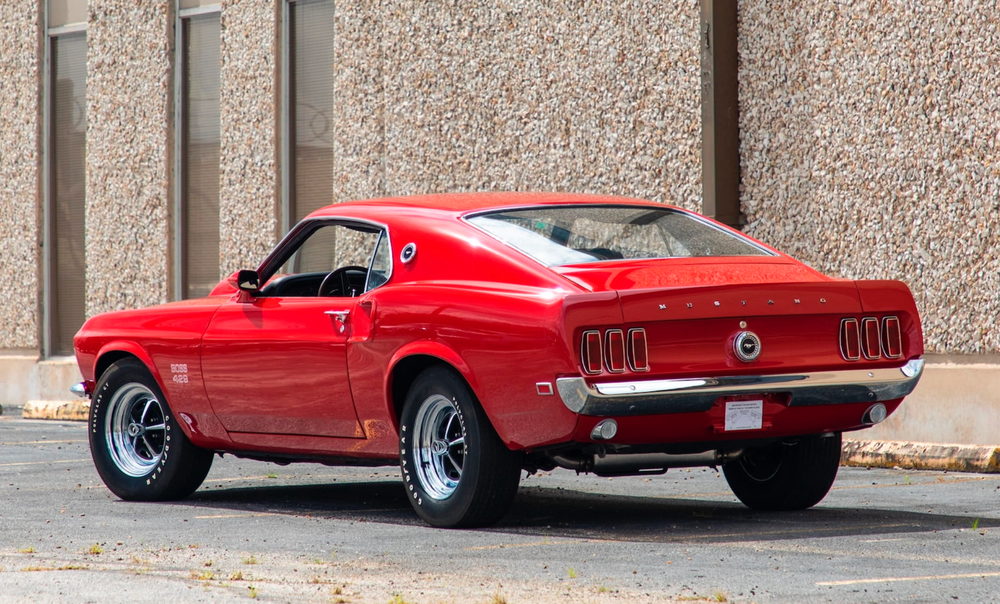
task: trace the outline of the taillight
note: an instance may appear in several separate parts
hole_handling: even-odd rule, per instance
[[[602,348],[601,335],[599,331],[585,331],[582,336],[582,344],[581,357],[584,370],[590,374],[596,374],[602,372]]]
[[[858,321],[853,318],[846,318],[841,321],[840,345],[842,356],[847,360],[852,361],[859,360],[861,356],[860,345],[860,338],[858,325]]]
[[[624,334],[621,329],[613,329],[606,332],[606,355],[607,367],[610,372],[619,373],[624,372],[626,362]]]
[[[898,318],[894,316],[888,316],[883,318],[882,327],[882,350],[887,358],[895,359],[902,357],[901,332],[900,323]]]
[[[628,335],[628,345],[627,349],[629,366],[632,371],[641,372],[649,371],[648,356],[646,337],[644,329],[638,328],[629,330]]]
[[[611,373],[638,372],[649,371],[647,342],[645,330],[641,328],[632,328],[626,332],[622,329],[590,330],[582,332],[581,345],[581,363],[585,373],[593,375],[606,371]]]
[[[862,352],[866,359],[873,360],[881,358],[881,340],[878,320],[873,317],[864,317],[861,323],[861,344]]]

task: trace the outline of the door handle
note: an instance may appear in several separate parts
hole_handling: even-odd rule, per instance
[[[349,310],[328,310],[324,312],[324,314],[335,317],[339,321],[346,323],[351,311]]]
[[[346,324],[351,311],[349,309],[345,310],[328,310],[323,313],[327,315],[333,317],[336,322],[339,333],[344,333]]]

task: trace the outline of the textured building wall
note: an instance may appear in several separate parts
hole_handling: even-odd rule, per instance
[[[744,0],[740,2],[740,90],[743,181],[743,208],[750,222],[746,231],[829,273],[850,278],[897,278],[907,282],[916,296],[924,321],[926,345],[931,352],[987,353],[1000,351],[1000,214],[1000,92],[996,57],[1000,42],[1000,3],[993,1],[860,2]]]
[[[236,270],[256,266],[276,242],[278,190],[277,131],[275,100],[278,71],[276,0],[241,1],[225,0],[222,4],[221,24],[220,165],[220,256],[221,276]]]
[[[334,96],[333,112],[334,154],[333,201],[341,201],[383,196],[387,194],[385,186],[385,106],[384,55],[382,46],[386,12],[382,0],[368,0],[354,3],[338,3],[335,12],[334,48]]]
[[[334,198],[340,200],[371,196],[471,190],[560,190],[611,193],[649,198],[697,208],[701,197],[700,102],[698,44],[699,3],[695,0],[569,3],[513,1],[486,4],[389,0],[338,6],[335,40],[336,56]]]
[[[384,8],[385,178],[387,193],[400,194],[463,190],[561,190],[631,195],[700,208],[701,189],[700,104],[698,43],[699,5],[696,0],[548,2],[518,0],[495,3],[458,3],[388,0]]]
[[[3,50],[0,62],[0,194],[0,289],[4,303],[0,307],[0,349],[33,348],[38,347],[38,296],[39,290],[38,255],[41,251],[37,244],[39,199],[38,194],[39,162],[38,156],[40,60],[38,3],[33,0],[8,0],[0,3],[0,46]]]
[[[166,301],[169,289],[169,236],[168,159],[171,102],[172,0],[150,0],[138,3],[133,0],[89,0],[87,110],[87,316],[110,310],[145,306]]]

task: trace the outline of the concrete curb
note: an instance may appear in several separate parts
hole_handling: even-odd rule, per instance
[[[29,419],[68,420],[85,421],[89,418],[90,401],[47,401],[33,400],[27,402],[22,409],[22,418]]]
[[[841,464],[849,466],[915,469],[980,473],[1000,473],[1000,447],[983,445],[947,444],[897,441],[873,441],[845,439],[843,443]]]

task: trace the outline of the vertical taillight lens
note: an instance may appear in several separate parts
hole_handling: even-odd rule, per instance
[[[887,358],[895,359],[902,357],[901,331],[899,319],[895,316],[888,316],[883,318],[882,325],[882,348],[884,353]]]
[[[630,369],[637,372],[644,372],[649,370],[646,336],[644,329],[639,328],[629,330],[628,335],[628,345],[627,350]]]
[[[859,360],[861,356],[860,345],[860,338],[858,321],[853,318],[842,319],[841,325],[840,344],[842,356],[847,360],[852,361]]]
[[[625,338],[622,330],[618,329],[613,329],[606,332],[606,358],[608,370],[615,373],[620,373],[625,371],[626,360],[625,345]]]
[[[582,336],[582,343],[581,358],[584,370],[590,374],[596,374],[602,372],[602,348],[601,335],[599,331],[585,331]]]
[[[878,320],[873,317],[864,317],[861,323],[861,336],[862,352],[866,359],[873,360],[881,358],[881,340]]]

